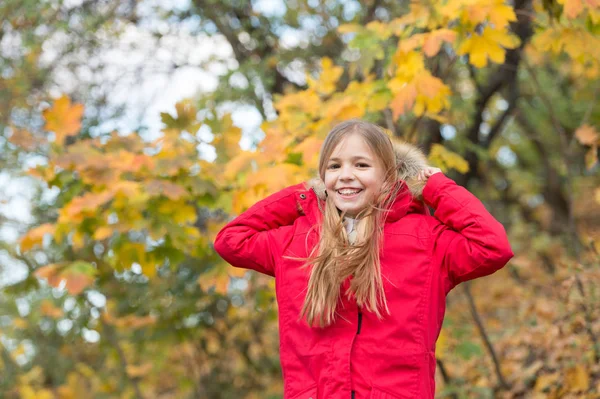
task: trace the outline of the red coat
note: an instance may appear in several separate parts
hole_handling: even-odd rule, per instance
[[[325,328],[311,328],[299,316],[306,292],[309,269],[300,269],[301,261],[282,259],[282,255],[307,256],[309,248],[319,243],[315,229],[307,236],[309,229],[321,219],[316,192],[302,184],[291,186],[262,200],[225,226],[216,237],[214,248],[225,260],[234,266],[252,269],[275,277],[279,311],[280,357],[284,381],[284,395],[285,399],[350,398],[353,390],[357,399],[434,398],[435,346],[444,318],[446,294],[460,282],[491,274],[505,265],[513,255],[504,228],[484,207],[476,197],[440,172],[430,177],[422,193],[423,201],[435,209],[435,216],[431,216],[422,201],[414,199],[405,189],[397,198],[384,226],[384,242],[381,263],[385,293],[391,314],[380,320],[368,311],[360,311],[355,302],[343,295],[337,308],[338,315],[335,323]]]

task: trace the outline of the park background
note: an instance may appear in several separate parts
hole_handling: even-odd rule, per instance
[[[343,120],[359,117],[379,124],[395,137],[418,145],[427,152],[430,162],[478,196],[507,229],[515,256],[504,269],[489,277],[459,286],[449,294],[447,315],[437,347],[437,398],[600,398],[600,165],[600,0],[449,0],[443,1],[353,0],[181,0],[177,1],[121,0],[3,0],[0,4],[0,398],[282,398],[282,383],[278,355],[277,313],[273,279],[229,266],[212,250],[213,237],[225,222],[268,194],[314,176],[319,148],[330,127]]]

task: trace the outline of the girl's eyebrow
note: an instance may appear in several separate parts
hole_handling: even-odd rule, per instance
[[[355,156],[350,159],[353,160],[353,161],[361,159],[371,162],[371,161],[368,157],[360,156]],[[329,162],[334,161],[335,161],[339,162],[340,160],[339,158],[335,157],[329,159]]]

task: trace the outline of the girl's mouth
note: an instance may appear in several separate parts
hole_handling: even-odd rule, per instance
[[[338,196],[339,196],[343,199],[351,199],[355,198],[361,194],[363,190],[362,189],[354,190],[347,190],[343,189],[337,191]]]

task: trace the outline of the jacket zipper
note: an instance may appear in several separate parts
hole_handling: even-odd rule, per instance
[[[360,334],[362,323],[362,313],[359,309],[358,316],[358,320],[357,335]]]

